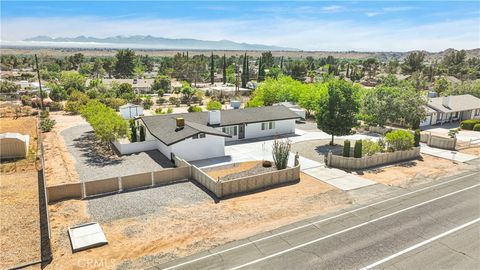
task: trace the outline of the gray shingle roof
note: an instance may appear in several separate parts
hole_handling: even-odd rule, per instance
[[[143,116],[141,119],[151,134],[165,144],[170,145],[199,133],[204,133],[219,136],[230,137],[230,136],[212,127],[216,127],[262,122],[292,119],[298,119],[299,116],[284,106],[270,106],[268,107],[263,107],[229,110],[221,110],[221,124],[213,126],[208,125],[208,112],[172,114],[166,115]],[[180,130],[176,130],[176,120],[174,119],[181,117],[185,119],[185,127]]]
[[[427,106],[432,108],[440,112],[445,113],[461,111],[471,110],[480,108],[480,99],[469,94],[464,94],[466,95],[462,95],[450,96],[448,98],[448,107],[444,106],[443,103],[445,97],[430,98],[428,102]]]

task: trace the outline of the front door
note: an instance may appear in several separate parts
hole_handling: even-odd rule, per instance
[[[239,130],[238,139],[244,139],[245,137],[245,124],[240,124],[239,126]]]

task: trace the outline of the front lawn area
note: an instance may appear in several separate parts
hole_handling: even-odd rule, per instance
[[[228,180],[245,177],[268,172],[274,171],[276,170],[275,166],[272,161],[272,167],[262,167],[262,161],[250,161],[248,162],[236,163],[214,167],[202,169],[207,174],[214,179],[224,180]]]

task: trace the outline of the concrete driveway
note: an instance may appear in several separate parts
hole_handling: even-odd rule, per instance
[[[224,165],[232,163],[256,160],[272,160],[272,150],[274,139],[268,138],[263,140],[247,140],[239,142],[234,142],[230,143],[225,146],[225,152],[226,156],[223,157],[194,161],[190,163],[196,166],[203,168]],[[338,169],[325,168],[323,162],[316,161],[299,155],[299,161],[301,165],[301,171],[319,180],[327,183],[343,190],[349,190],[371,185],[377,183]],[[288,138],[294,143],[303,141],[314,140],[329,139],[330,135],[320,131],[306,131],[297,129],[295,134]],[[290,152],[288,166],[294,166],[294,161],[295,153]],[[364,135],[355,135],[344,137],[351,139],[363,139]]]

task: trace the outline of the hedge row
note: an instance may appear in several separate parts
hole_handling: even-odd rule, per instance
[[[467,130],[474,130],[475,125],[480,124],[480,119],[472,119],[470,120],[465,120],[461,122],[461,128]]]

